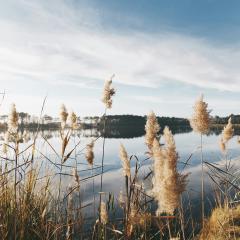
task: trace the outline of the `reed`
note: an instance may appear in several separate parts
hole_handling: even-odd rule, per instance
[[[229,118],[228,121],[227,125],[226,125],[222,131],[220,143],[220,149],[221,149],[224,154],[226,150],[226,145],[231,138],[232,138],[234,133],[234,129],[232,124],[231,122],[231,118]]]
[[[195,103],[194,108],[194,112],[191,119],[190,120],[190,124],[194,132],[199,133],[200,135],[200,140],[201,160],[201,168],[202,166],[201,173],[202,171],[201,180],[201,199],[202,205],[201,203],[202,211],[202,224],[204,228],[204,217],[205,213],[204,206],[204,169],[203,150],[203,135],[208,133],[210,124],[210,112],[208,109],[208,105],[207,103],[203,101],[203,95],[201,95],[197,101]]]
[[[152,192],[154,196],[158,203],[158,208],[156,214],[161,215],[161,213],[174,214],[174,210],[180,206],[180,196],[186,187],[186,181],[187,175],[183,175],[177,172],[177,167],[178,153],[177,153],[174,139],[172,134],[168,127],[165,127],[163,136],[165,141],[165,146],[161,147],[157,139],[154,140],[153,147],[154,170],[153,187]]]
[[[145,142],[149,149],[151,155],[151,151],[153,146],[154,139],[158,136],[157,135],[160,130],[160,124],[159,126],[158,121],[154,112],[152,111],[148,114],[146,123],[145,128],[146,133],[145,138]]]

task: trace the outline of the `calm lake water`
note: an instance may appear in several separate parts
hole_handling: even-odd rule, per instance
[[[63,181],[63,191],[67,192],[68,187],[73,183],[73,177],[66,174],[72,174],[73,167],[77,166],[78,172],[81,179],[81,195],[84,200],[83,205],[89,204],[93,206],[94,199],[98,198],[100,189],[101,182],[102,180],[102,191],[106,193],[105,197],[107,198],[107,193],[112,193],[117,197],[120,191],[124,189],[124,179],[122,175],[121,164],[119,157],[119,146],[121,142],[124,145],[129,155],[133,155],[137,156],[140,162],[143,162],[143,166],[141,169],[141,175],[146,176],[151,170],[151,160],[143,161],[147,157],[145,153],[148,149],[144,143],[144,136],[134,138],[105,138],[105,144],[104,173],[101,177],[101,167],[103,147],[103,138],[99,137],[95,143],[94,151],[95,155],[94,164],[94,171],[89,168],[84,157],[85,150],[84,148],[91,140],[96,139],[98,132],[87,131],[77,133],[72,137],[66,152],[67,154],[80,140],[80,143],[69,159],[65,163]],[[179,156],[179,163],[178,165],[179,171],[182,171],[185,162],[189,160],[184,172],[190,173],[187,187],[187,191],[192,201],[197,208],[199,213],[200,185],[201,178],[200,153],[199,149],[200,143],[200,136],[191,131],[187,133],[178,133],[174,135]],[[37,158],[35,162],[40,168],[40,175],[44,176],[47,174],[54,176],[53,181],[53,185],[57,190],[60,169],[50,162],[51,161],[56,164],[60,164],[60,159],[55,152],[60,153],[61,149],[61,139],[58,132],[45,131],[40,133],[36,146],[36,154]],[[204,160],[210,163],[220,163],[223,157],[219,148],[219,144],[220,136],[215,134],[203,137],[203,144]],[[240,156],[240,148],[236,136],[228,143],[228,158],[233,159],[232,163],[238,165],[239,161],[237,157]],[[205,173],[205,185],[206,195],[211,195],[212,191],[212,183]],[[89,215],[97,213],[95,207],[85,207],[85,213]],[[21,144],[21,149],[23,150],[32,143],[33,134],[29,134],[29,142]],[[136,162],[134,157],[131,163],[133,168]],[[143,184],[148,188],[150,181]],[[41,136],[41,135],[48,139],[48,144]],[[89,178],[93,175],[97,175],[95,178]],[[24,155],[26,160],[27,151]],[[4,133],[0,134],[3,138]],[[89,137],[92,135],[96,137]]]

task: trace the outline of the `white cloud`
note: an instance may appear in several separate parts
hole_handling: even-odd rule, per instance
[[[171,81],[190,84],[200,87],[240,92],[240,69],[238,65],[240,58],[240,46],[221,46],[213,45],[205,40],[168,32],[155,33],[150,35],[143,32],[125,32],[121,30],[111,31],[102,27],[100,18],[97,12],[85,5],[75,9],[74,6],[67,5],[62,1],[27,1],[21,0],[2,3],[0,11],[0,29],[1,33],[0,44],[0,86],[6,89],[14,87],[14,83],[21,81],[23,94],[28,94],[27,81],[36,82],[41,82],[43,89],[46,85],[57,86],[71,86],[75,88],[98,89],[104,79],[109,77],[113,73],[117,74],[114,81],[123,84],[135,86],[142,86],[152,88],[160,87],[162,82]],[[155,96],[141,97],[134,92],[135,99],[153,103],[166,102],[174,106],[174,100],[169,102],[166,96],[160,98]],[[181,96],[181,102],[188,102],[188,98]],[[16,6],[15,11],[11,12],[12,5]]]
[[[238,64],[240,60],[240,48],[221,47],[209,45],[206,41],[195,39],[189,36],[183,36],[172,33],[159,33],[148,36],[147,34],[134,32],[126,34],[122,32],[116,33],[101,30],[97,16],[93,14],[93,19],[87,15],[84,8],[79,10],[78,14],[71,8],[59,1],[54,12],[51,6],[38,4],[28,1],[22,1],[21,4],[27,15],[22,21],[14,21],[6,17],[0,26],[2,37],[0,43],[0,81],[16,81],[20,77],[49,82],[55,82],[59,80],[65,81],[66,76],[74,75],[80,79],[87,78],[101,79],[106,78],[114,72],[117,76],[115,80],[121,83],[140,86],[155,87],[160,85],[162,81],[178,81],[203,87],[234,91],[240,91],[240,72]]]

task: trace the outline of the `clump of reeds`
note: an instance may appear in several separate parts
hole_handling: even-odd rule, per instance
[[[195,102],[194,108],[194,112],[191,119],[190,120],[190,124],[193,130],[198,133],[203,134],[204,134],[208,133],[210,124],[210,112],[208,109],[208,105],[207,103],[203,101],[203,95],[201,95],[199,99]]]
[[[211,215],[209,219],[206,222],[204,227],[201,232],[200,240],[223,240],[240,239],[240,224],[239,226],[240,218],[240,207],[239,205],[236,207],[229,208],[228,206],[220,207],[218,207],[213,210]]]
[[[104,86],[103,94],[102,97],[102,101],[105,105],[105,107],[109,109],[110,108],[112,107],[112,96],[116,95],[115,94],[115,90],[112,86],[112,80],[114,76],[115,75],[113,75],[110,80],[106,80]]]
[[[151,152],[153,144],[154,139],[156,138],[158,133],[160,130],[160,126],[158,122],[157,118],[154,112],[152,111],[148,114],[146,123],[145,128],[146,133],[145,138],[145,142],[148,147],[150,152]]]
[[[164,213],[173,214],[175,209],[179,207],[180,194],[185,190],[186,184],[186,179],[187,175],[182,175],[178,173],[177,168],[178,153],[177,153],[174,139],[172,134],[168,127],[165,127],[164,131],[163,136],[165,140],[165,146],[161,147],[157,139],[154,139],[152,151],[153,151],[154,167],[153,187],[152,192],[154,196],[158,203],[157,215]]]

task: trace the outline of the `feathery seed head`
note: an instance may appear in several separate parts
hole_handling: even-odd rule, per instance
[[[64,104],[62,104],[60,108],[59,116],[61,121],[61,128],[64,129],[67,121],[68,115],[67,109],[66,108]]]
[[[179,206],[179,198],[181,193],[185,190],[186,184],[186,179],[187,175],[182,175],[178,173],[177,169],[177,165],[178,155],[176,149],[175,142],[172,134],[168,127],[165,127],[164,134],[165,146],[161,147],[157,139],[154,138],[152,152],[153,150],[154,168],[153,187],[152,191],[153,197],[157,200],[158,204],[157,215],[164,213],[173,214],[175,209]]]
[[[228,120],[228,123],[224,128],[222,132],[222,140],[226,143],[233,137],[234,131],[233,126],[231,122],[231,116]]]
[[[157,134],[160,130],[160,125],[159,127],[158,121],[154,112],[152,110],[147,117],[146,125],[145,126],[146,135],[145,136],[145,142],[149,149],[151,151],[153,144],[154,139],[156,138]]]
[[[94,141],[92,141],[92,142],[86,145],[86,150],[85,157],[87,161],[89,164],[90,165],[92,166],[93,164],[94,158],[94,154],[93,150],[94,146]]]
[[[131,173],[130,170],[130,162],[126,151],[123,145],[121,144],[120,143],[120,148],[119,155],[122,162],[123,171],[123,175],[126,176],[128,176],[130,178]]]
[[[107,224],[108,220],[108,216],[106,208],[106,204],[103,202],[101,202],[100,207],[100,222],[104,224],[104,225]]]
[[[16,133],[18,128],[18,113],[17,113],[15,104],[12,104],[8,117],[8,131],[11,133]]]
[[[77,129],[78,125],[77,124],[77,114],[76,116],[75,112],[72,111],[70,115],[70,121],[72,130],[73,129]]]
[[[106,80],[104,86],[104,88],[102,98],[102,102],[105,104],[106,108],[110,109],[112,106],[112,96],[116,95],[115,94],[115,90],[112,86],[112,80],[114,76],[115,75],[113,75],[110,80]]]
[[[203,95],[201,95],[199,99],[196,102],[194,106],[194,112],[192,117],[190,120],[190,124],[193,130],[198,133],[204,134],[208,133],[209,129],[210,121],[210,111],[206,108],[208,108],[208,104],[207,103],[203,101]]]

